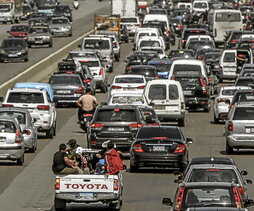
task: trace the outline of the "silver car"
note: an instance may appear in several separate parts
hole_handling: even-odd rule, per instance
[[[72,27],[71,23],[68,18],[64,17],[59,17],[55,18],[52,18],[52,19],[49,25],[50,31],[52,35],[63,36],[72,36]]]
[[[53,45],[52,35],[50,33],[48,26],[34,26],[29,29],[28,37],[27,41],[28,47],[36,46],[40,45],[48,45],[48,47],[52,47]]]
[[[0,117],[0,160],[10,160],[17,161],[18,166],[19,165],[23,165],[24,161],[24,150],[25,152],[24,138],[22,132],[22,131],[16,118],[6,117]]]
[[[254,148],[254,108],[253,104],[245,103],[238,103],[232,108],[231,109],[228,115],[228,118],[225,124],[226,147],[226,153],[228,154],[232,154],[234,148],[237,149],[241,149],[241,148],[245,149]]]
[[[11,107],[8,107],[4,108],[0,108],[0,117],[13,117],[17,119],[22,130],[22,131],[26,131],[23,134],[24,139],[25,149],[30,150],[28,151],[35,152],[37,149],[37,130],[34,126],[33,122],[34,120],[27,109],[17,108]]]

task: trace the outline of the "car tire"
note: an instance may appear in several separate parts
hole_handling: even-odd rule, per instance
[[[24,162],[24,154],[20,157],[22,158],[18,158],[17,161],[17,165],[22,166],[23,166]]]
[[[137,166],[131,165],[130,166],[129,172],[132,173],[138,172],[138,168],[139,169]]]
[[[53,43],[51,41],[49,44],[50,49],[52,46],[53,48]]]
[[[233,147],[230,146],[226,140],[226,154],[231,155],[229,154],[233,154]]]
[[[178,126],[180,127],[184,127],[185,125],[185,119],[183,118],[181,119],[179,119],[178,122]]]
[[[106,93],[107,91],[107,85],[105,84],[103,85],[102,85],[100,89],[101,93]]]
[[[56,211],[62,211],[66,210],[66,201],[61,199],[59,199],[55,197],[54,202],[54,206]]]
[[[117,55],[115,58],[115,59],[118,63],[120,60],[120,55]]]
[[[35,153],[37,150],[37,141],[34,141],[33,146],[29,151],[33,153]]]
[[[214,115],[214,124],[218,124],[219,122],[219,118],[216,117],[215,112]]]
[[[54,126],[52,126],[46,133],[46,137],[49,139],[53,139],[54,133]]]
[[[72,33],[71,33],[67,36],[72,37]]]
[[[120,199],[119,198],[118,202],[113,204],[114,203],[110,203],[109,206],[109,210],[116,210],[114,211],[119,210],[120,210],[122,205],[122,200]]]
[[[24,62],[28,62],[29,60],[28,55],[27,55],[24,60]]]

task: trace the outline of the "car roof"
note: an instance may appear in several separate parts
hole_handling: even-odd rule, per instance
[[[102,105],[97,108],[101,110],[102,109],[115,109],[115,108],[123,110],[128,109],[136,109],[136,106],[132,105],[124,105],[126,106],[118,105]]]
[[[184,64],[182,65],[187,64],[198,64],[199,65],[205,63],[203,61],[195,59],[185,59],[187,58],[183,59],[174,60],[173,64]]]
[[[220,164],[235,165],[235,163],[232,158],[226,157],[195,157],[197,158],[193,158],[189,161],[189,165],[200,164]]]

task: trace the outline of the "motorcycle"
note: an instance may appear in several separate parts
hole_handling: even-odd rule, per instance
[[[79,5],[79,1],[77,0],[73,0],[73,7],[76,11],[78,9]]]
[[[87,127],[88,129],[89,124],[93,117],[93,113],[86,113],[82,115],[81,120],[79,123],[80,123],[80,128],[86,132],[87,132]]]

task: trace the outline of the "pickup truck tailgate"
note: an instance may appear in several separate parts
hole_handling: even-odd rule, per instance
[[[112,175],[108,177],[107,177],[103,175],[69,175],[65,176],[61,176],[60,179],[60,191],[61,193],[68,192],[68,193],[73,192],[77,193],[80,192],[87,192],[91,193],[102,192],[106,193],[107,192],[114,192],[114,179],[118,179]]]

